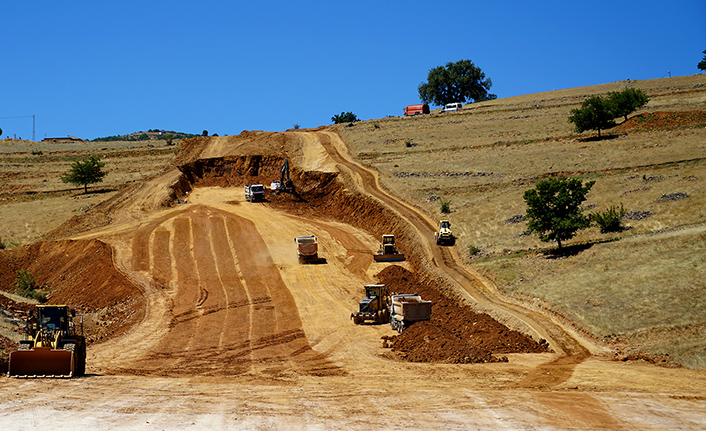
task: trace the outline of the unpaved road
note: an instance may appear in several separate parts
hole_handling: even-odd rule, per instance
[[[473,280],[470,271],[457,263],[453,253],[420,243],[438,270],[445,271],[475,300],[511,315],[547,339],[559,354],[508,354],[509,363],[465,365],[405,363],[387,358],[380,337],[393,334],[388,326],[354,326],[348,318],[360,298],[363,284],[372,282],[384,264],[373,263],[371,251],[377,249],[377,239],[346,224],[295,217],[264,205],[244,202],[241,188],[201,187],[189,194],[188,204],[131,217],[115,217],[120,221],[83,237],[98,238],[114,246],[116,265],[143,288],[148,306],[144,321],[122,336],[90,347],[86,378],[71,380],[28,380],[0,379],[0,429],[488,429],[683,430],[706,429],[706,373],[680,369],[661,368],[642,362],[617,362],[588,354],[600,352],[600,347],[578,338],[550,318],[497,297],[491,286]],[[380,190],[374,173],[351,161],[342,142],[334,133],[302,133],[306,161],[311,166],[346,171],[359,187],[390,206],[417,229],[420,238],[429,240],[430,221],[407,205],[396,201]],[[325,264],[299,265],[292,238],[305,234],[317,234]]]

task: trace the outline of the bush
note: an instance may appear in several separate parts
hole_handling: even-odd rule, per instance
[[[470,257],[472,257],[476,255],[480,252],[480,248],[477,247],[473,245],[469,245],[468,248],[468,252]]]
[[[596,222],[600,228],[601,233],[616,232],[622,230],[621,221],[626,212],[621,202],[620,207],[612,206],[605,211],[594,213],[591,216],[592,220]]]
[[[440,210],[442,214],[447,214],[451,212],[450,206],[450,202],[449,200],[441,199],[440,202]]]
[[[24,269],[16,271],[15,290],[15,294],[28,298],[35,299],[42,303],[47,301],[45,286],[37,286],[35,277],[31,273]]]
[[[6,248],[7,246],[4,241],[3,241],[1,237],[0,238],[0,250],[2,250]]]

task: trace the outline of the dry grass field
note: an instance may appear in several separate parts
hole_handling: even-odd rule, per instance
[[[167,146],[165,141],[99,142],[69,143],[50,143],[14,140],[0,140],[0,236],[0,241],[8,247],[25,245],[36,241],[80,211],[86,211],[92,206],[110,197],[121,187],[127,183],[147,177],[160,171],[176,152],[177,146]],[[89,186],[87,195],[81,187],[61,182],[60,178],[71,166],[73,162],[91,155],[97,155],[105,164],[104,170],[108,173],[102,182]]]
[[[669,354],[675,362],[700,370],[706,366],[706,122],[675,115],[666,123],[631,119],[641,114],[663,112],[706,111],[706,74],[644,81],[623,81],[603,85],[539,93],[467,105],[462,112],[442,114],[437,110],[426,116],[383,118],[339,128],[357,158],[379,170],[385,188],[438,218],[450,218],[457,237],[456,249],[469,263],[496,282],[501,292],[528,299],[550,308],[575,322],[577,326],[629,354],[639,350],[653,354]],[[594,226],[567,243],[569,253],[558,256],[551,252],[557,245],[540,242],[536,236],[525,236],[526,225],[518,216],[525,214],[524,191],[533,187],[539,179],[552,175],[565,175],[596,181],[585,204],[588,212],[599,211],[621,203],[633,218],[624,220],[624,231],[605,235]],[[570,110],[579,106],[586,96],[620,90],[629,86],[642,89],[651,97],[648,104],[630,116],[628,123],[602,133],[604,139],[596,139],[596,133],[576,134],[567,120]],[[443,216],[440,211],[441,200],[450,202],[451,213]],[[469,249],[479,250],[474,256]]]

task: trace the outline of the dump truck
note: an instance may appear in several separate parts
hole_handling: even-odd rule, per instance
[[[359,302],[359,308],[357,312],[351,313],[350,317],[355,324],[360,324],[366,321],[372,321],[375,323],[387,323],[389,319],[389,311],[390,299],[387,287],[383,284],[365,285],[365,298]]]
[[[450,220],[440,220],[437,231],[435,233],[435,240],[437,245],[448,244],[450,245],[454,243],[454,237],[450,227]]]
[[[295,238],[295,240],[297,247],[297,251],[298,257],[300,262],[311,262],[318,261],[318,244],[316,236],[312,235],[307,235],[305,236],[299,236]]]
[[[262,184],[252,184],[250,185],[245,185],[244,187],[245,197],[246,201],[251,202],[260,201],[264,200],[265,196],[264,187]]]
[[[383,234],[381,244],[379,251],[374,255],[374,259],[376,262],[380,262],[401,261],[405,260],[405,256],[403,253],[399,253],[396,247],[395,240],[395,236],[392,234]]]
[[[400,294],[392,295],[390,299],[390,304],[389,321],[392,329],[396,331],[401,334],[405,328],[415,322],[430,319],[432,306],[432,302],[423,300],[420,295],[416,294]]]
[[[36,321],[31,313],[25,330],[26,338],[20,341],[18,350],[10,354],[7,377],[30,378],[50,377],[57,378],[69,378],[84,375],[86,358],[86,340],[83,334],[83,320],[81,315],[80,326],[75,325],[73,321],[76,315],[74,310],[65,305],[38,305]],[[30,324],[33,319],[34,323]]]

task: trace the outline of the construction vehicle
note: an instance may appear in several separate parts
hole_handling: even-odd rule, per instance
[[[282,192],[289,193],[294,193],[294,187],[290,177],[289,170],[289,163],[287,158],[284,163],[280,171],[280,179],[272,182],[270,187],[273,194],[278,194]]]
[[[245,199],[249,202],[262,201],[265,199],[264,186],[261,184],[254,184],[250,185],[244,185]]]
[[[300,262],[311,262],[318,261],[318,244],[316,236],[312,235],[305,236],[301,236],[294,238],[297,245],[297,249],[298,257]]]
[[[440,220],[437,231],[435,233],[435,240],[437,245],[447,244],[451,245],[454,243],[455,239],[451,230],[449,220]]]
[[[31,326],[29,322],[35,318],[31,312],[26,329],[26,339],[20,341],[18,350],[10,354],[8,373],[8,377],[21,377],[26,378],[49,377],[69,378],[77,376],[81,376],[85,373],[86,351],[86,340],[83,334],[83,322],[82,315],[79,329],[72,320],[77,315],[74,310],[65,305],[38,305],[36,320]]]
[[[405,260],[405,256],[403,253],[399,253],[396,247],[395,242],[395,236],[391,234],[383,234],[382,237],[381,245],[380,249],[374,257],[375,262],[382,262],[401,261]]]
[[[387,323],[389,320],[389,311],[390,299],[387,287],[383,284],[365,285],[365,298],[359,302],[359,310],[350,316],[353,320],[355,324],[360,324],[366,321],[372,321],[375,323]]]
[[[392,295],[390,299],[390,306],[389,321],[392,329],[397,331],[398,333],[402,333],[404,329],[413,323],[418,321],[430,319],[432,306],[432,302],[423,300],[420,295],[416,294],[400,294]]]

